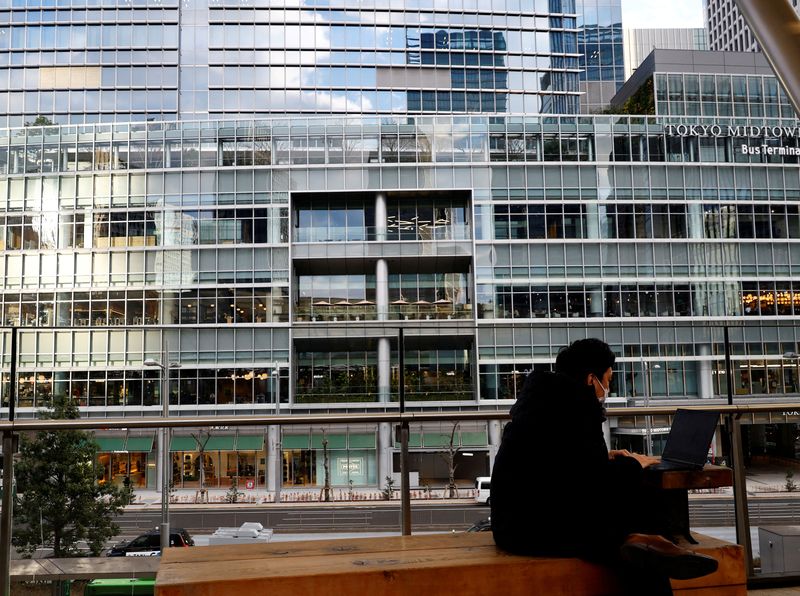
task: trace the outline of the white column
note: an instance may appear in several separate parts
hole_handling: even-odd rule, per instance
[[[699,398],[705,399],[714,397],[713,382],[713,362],[710,360],[697,360],[696,368],[698,395]],[[698,346],[698,355],[702,357],[711,355],[711,346],[707,344],[702,344]]]
[[[375,196],[375,223],[376,241],[382,241],[386,240],[387,224],[387,215],[386,194],[378,192]]]
[[[490,474],[493,469],[494,461],[502,439],[502,425],[500,420],[490,420],[488,424],[489,454]]]
[[[391,396],[391,348],[389,338],[384,337],[378,339],[378,392],[379,402],[384,403],[389,403]]]
[[[389,301],[388,278],[388,265],[385,259],[379,259],[376,264],[375,272],[376,292],[376,303],[377,319],[380,321],[387,321],[389,318]]]
[[[271,425],[267,427],[267,444],[266,483],[266,490],[275,493],[275,502],[280,501],[280,493],[282,485],[282,476],[283,472],[282,467],[281,432],[279,425]]]
[[[392,435],[392,425],[389,423],[379,423],[378,436],[378,452],[377,456],[378,464],[378,485],[382,488],[386,486],[386,477],[392,475],[393,468],[392,461],[393,446],[394,446]]]
[[[84,237],[84,243],[83,247],[89,248],[93,246],[93,214],[89,211],[85,211],[83,215]],[[90,275],[90,272],[80,272],[84,275]]]

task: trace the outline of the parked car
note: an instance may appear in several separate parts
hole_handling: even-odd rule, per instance
[[[491,518],[486,518],[480,520],[476,522],[465,531],[467,532],[482,532],[491,530]]]
[[[133,579],[123,578],[117,579],[106,579],[94,580],[87,584],[84,590],[84,596],[154,596],[155,578],[137,578]]]
[[[157,556],[161,555],[160,534],[159,528],[150,531],[135,538],[128,542],[124,542],[112,547],[107,556]],[[187,547],[194,546],[194,541],[186,530],[181,528],[173,528],[170,533],[170,547]]]
[[[475,500],[477,503],[489,505],[491,503],[490,496],[491,477],[477,477],[475,483]]]

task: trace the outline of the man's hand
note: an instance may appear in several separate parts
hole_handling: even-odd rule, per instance
[[[642,468],[646,468],[660,462],[660,458],[645,455],[636,453],[630,453],[629,456],[636,460],[640,464]]]
[[[618,457],[629,457],[635,459],[640,464],[642,468],[646,468],[659,462],[659,458],[644,455],[628,451],[628,450],[623,449],[621,450],[613,450],[609,451],[609,458],[614,459]]]

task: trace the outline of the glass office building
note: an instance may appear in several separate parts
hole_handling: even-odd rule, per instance
[[[768,399],[797,393],[798,359],[781,357],[798,351],[800,236],[800,149],[795,121],[714,117],[699,129],[697,117],[561,116],[439,116],[412,118],[327,118],[113,124],[13,128],[0,131],[3,323],[20,326],[19,416],[32,416],[56,394],[71,395],[87,416],[136,416],[160,413],[159,371],[142,367],[145,358],[159,358],[163,334],[181,368],[172,374],[169,392],[173,415],[293,412],[391,411],[398,406],[398,330],[404,329],[406,398],[410,408],[508,408],[529,369],[550,366],[559,347],[586,334],[604,337],[619,355],[613,390],[619,400],[668,399],[687,401],[724,397],[731,381],[737,397]],[[269,457],[282,460],[283,486],[315,486],[321,482],[321,429],[286,429],[278,437],[251,429],[213,433],[202,452],[209,478],[223,488],[232,475],[250,479],[255,486],[276,487]],[[341,485],[373,486],[391,473],[395,448],[389,427],[356,426],[328,430]],[[475,454],[466,474],[485,473],[499,438],[499,425],[461,424],[455,439]],[[151,438],[132,431],[109,451],[109,476],[154,462]],[[412,444],[422,479],[435,477],[433,461],[450,434],[447,424],[413,428]],[[198,437],[173,438],[174,474],[182,487],[197,481]],[[726,379],[720,326],[731,323],[734,379]],[[619,428],[612,435],[622,441],[633,429]]]
[[[381,113],[577,113],[579,66],[575,0],[503,0],[478,8],[477,0],[444,3],[427,0],[390,6],[379,2],[276,3],[269,1],[143,0],[132,3],[113,0],[1,0],[0,5],[0,126],[20,126],[41,117],[57,123],[79,123],[190,119],[248,118],[290,113],[342,114]]]
[[[578,18],[578,49],[580,56],[580,69],[581,113],[598,113],[608,108],[609,102],[625,81],[621,0],[576,0],[576,7]]]

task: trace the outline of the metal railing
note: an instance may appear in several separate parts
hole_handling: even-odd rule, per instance
[[[19,432],[71,430],[107,430],[173,428],[191,428],[221,426],[231,427],[321,425],[385,423],[398,424],[407,429],[410,423],[488,421],[509,419],[509,412],[503,408],[464,412],[388,412],[341,414],[302,414],[238,416],[108,418],[104,419],[88,418],[66,420],[32,419],[0,421],[0,429],[3,439],[5,465],[13,462],[7,450],[12,450]],[[748,531],[738,531],[740,524],[749,529],[747,517],[747,495],[744,486],[745,471],[740,446],[740,421],[743,416],[771,413],[797,414],[800,410],[800,402],[735,405],[710,404],[689,406],[681,404],[680,408],[718,412],[726,421],[731,438],[734,479],[734,500],[736,508],[737,540],[745,549],[748,577],[753,577],[751,549]],[[674,414],[678,407],[658,405],[647,407],[616,407],[608,410],[608,418],[648,417]],[[410,487],[404,473],[405,480],[401,485],[401,518],[403,534],[411,534]],[[8,571],[10,558],[10,532],[5,532],[0,545],[0,567]],[[2,514],[4,527],[11,527],[12,507],[4,507]],[[401,441],[401,460],[407,457],[408,441]],[[4,469],[4,478],[10,478],[12,470]],[[7,496],[12,491],[3,491]]]

